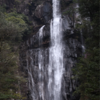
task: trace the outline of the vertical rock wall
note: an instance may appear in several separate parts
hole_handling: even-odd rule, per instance
[[[38,85],[39,87],[38,73],[39,69],[38,68],[38,57],[39,49],[42,45],[43,51],[42,53],[44,54],[43,59],[45,63],[44,68],[43,67],[44,73],[43,72],[44,78],[45,87],[47,84],[47,78],[48,80],[47,72],[49,53],[48,49],[50,46],[50,26],[49,24],[52,17],[52,0],[8,0],[0,0],[0,5],[6,4],[6,9],[9,11],[15,7],[16,8],[18,13],[22,13],[26,15],[30,20],[33,24],[34,34],[23,43],[21,44],[20,49],[20,69],[22,73],[22,74],[27,80],[27,82],[22,84],[21,85],[21,89],[22,93],[26,98],[27,96],[27,100],[31,100],[31,96],[30,92],[29,85],[30,80],[28,80],[28,66],[31,66],[32,60],[31,62],[31,57],[33,58],[33,62],[34,68],[30,68],[33,74],[32,75],[34,82],[34,83],[30,85],[33,85],[34,91],[34,97],[36,100],[40,100],[39,96]],[[79,83],[75,80],[73,78],[72,68],[76,66],[75,65],[77,62],[77,58],[82,55],[81,54],[82,50],[81,45],[80,35],[78,33],[74,28],[74,16],[70,14],[71,15],[62,16],[63,18],[63,42],[65,46],[64,47],[64,65],[65,71],[63,76],[62,87],[62,94],[63,100],[79,100],[79,96],[74,96],[72,95],[75,90],[75,89],[78,84]],[[43,37],[43,41],[40,45],[39,42],[39,37],[38,32],[39,28],[44,24],[47,26],[44,28]],[[61,0],[61,4],[62,10],[64,10],[66,12],[69,10],[65,9],[72,1],[73,0]],[[33,52],[30,51],[34,50],[33,51]],[[63,11],[62,12],[63,14]],[[45,92],[46,94],[46,91]]]
[[[63,100],[79,100],[79,96],[73,96],[73,92],[74,92],[78,84],[79,83],[75,80],[73,78],[74,74],[73,76],[72,68],[75,67],[76,62],[77,64],[77,59],[80,55],[81,56],[82,49],[81,46],[80,35],[71,27],[70,26],[70,21],[68,21],[68,17],[63,17],[63,33],[64,55],[64,65],[65,71],[63,75],[62,88],[62,94]],[[21,61],[21,67],[27,74],[28,70],[29,66],[30,66],[31,70],[33,74],[32,73],[34,84],[33,83],[34,93],[34,97],[36,100],[40,100],[39,96],[38,92],[39,93],[38,89],[39,85],[38,72],[39,71],[38,58],[39,48],[42,47],[42,53],[44,54],[43,59],[45,63],[44,64],[43,69],[43,73],[45,86],[46,88],[48,78],[47,73],[48,66],[49,50],[48,52],[50,45],[50,28],[49,24],[47,25],[46,25],[43,31],[43,40],[41,44],[39,44],[39,37],[38,32],[29,39],[24,43],[22,48],[21,51],[20,55]],[[29,88],[28,95],[31,100],[31,98],[30,89]],[[31,65],[30,65],[32,62],[31,60],[33,59],[33,66],[35,67],[31,67]],[[26,58],[23,58],[23,55],[26,55]],[[46,95],[46,90],[45,93]],[[32,59],[31,58],[32,56]]]

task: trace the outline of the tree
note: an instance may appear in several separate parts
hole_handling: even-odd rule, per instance
[[[15,12],[7,13],[7,12],[3,10],[3,7],[0,12],[0,100],[7,100],[12,98],[19,99],[23,99],[20,93],[19,92],[20,85],[19,85],[18,81],[22,81],[20,80],[22,77],[18,75],[18,67],[19,61],[18,59],[19,55],[19,51],[18,47],[21,41],[22,41],[22,37],[24,33],[24,32],[28,30],[27,25],[24,19],[23,15],[19,14],[18,14]]]
[[[99,55],[100,50],[99,45],[99,27],[100,29],[99,22],[99,1],[97,0],[78,0],[79,7],[79,11],[81,15],[82,20],[82,24],[80,28],[83,30],[83,35],[85,39],[86,51],[83,57],[80,58],[76,68],[74,69],[75,71],[76,77],[79,79],[80,83],[80,84],[76,92],[80,93],[81,95],[81,99],[79,100],[99,100],[100,98],[100,86],[99,88],[100,81],[99,76],[100,78],[99,70],[100,72]]]

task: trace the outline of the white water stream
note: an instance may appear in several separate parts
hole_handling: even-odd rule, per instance
[[[61,100],[61,84],[62,80],[63,68],[63,51],[62,36],[62,22],[60,10],[60,0],[53,0],[53,18],[51,22],[50,28],[51,42],[51,46],[49,52],[49,64],[48,68],[49,80],[48,84],[49,96],[50,100]]]
[[[49,62],[47,67],[46,68],[48,70],[45,70],[45,64],[44,57],[46,60],[46,55],[44,53],[47,51],[43,51],[43,47],[42,49],[41,45],[43,37],[43,30],[45,26],[42,26],[39,31],[39,49],[37,49],[36,54],[38,54],[38,58],[34,53],[36,51],[32,50],[28,50],[27,53],[27,64],[28,74],[29,86],[31,97],[32,100],[60,100],[62,99],[61,96],[62,78],[63,74],[63,51],[62,34],[62,20],[60,10],[60,0],[52,0],[53,4],[53,19],[51,20],[50,27],[50,40],[51,44],[49,48]],[[38,65],[34,64],[36,63],[34,60],[34,55],[38,61]],[[35,81],[34,80],[36,74],[37,76],[36,80],[37,79],[38,80],[37,83],[37,85]],[[38,73],[32,73],[35,72],[35,67],[37,72],[38,69]],[[32,38],[31,40],[31,46],[32,44]],[[27,42],[27,45],[29,45],[29,42]],[[46,81],[46,82],[44,81],[45,79]]]
[[[62,36],[62,22],[60,10],[60,0],[53,0],[53,19],[51,20],[50,27],[50,37],[51,45],[49,49],[49,57],[48,72],[48,88],[47,86],[48,90],[48,97],[45,99],[44,88],[44,83],[42,79],[43,75],[42,76],[43,63],[46,63],[44,62],[43,61],[43,55],[42,51],[43,51],[41,47],[40,46],[39,53],[39,80],[39,93],[40,97],[42,100],[46,100],[46,99],[51,100],[61,100],[61,86],[62,82],[63,68],[63,51]],[[43,31],[44,26],[42,26],[39,31],[39,44],[41,44],[42,43]]]

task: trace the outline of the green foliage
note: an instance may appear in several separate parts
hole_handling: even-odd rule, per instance
[[[6,9],[4,7],[0,6],[0,12],[6,12]]]
[[[5,20],[5,16],[2,12],[0,15],[1,15],[0,18],[1,22],[0,23],[1,28],[0,26],[0,39],[1,41],[5,41],[10,39],[11,40],[15,40],[16,38],[20,40],[22,35],[23,34],[19,32],[19,26],[18,28],[16,24],[9,21],[7,21]]]
[[[88,57],[84,59],[85,58],[80,58],[79,63],[78,62],[76,69],[75,67],[74,71],[76,75],[76,79],[77,77],[80,81],[81,82],[77,90],[78,93],[81,93],[81,98],[85,100],[99,100],[99,94],[100,89],[99,84],[99,76],[100,78],[99,71],[100,71],[99,64],[99,59],[98,61],[99,57],[98,55],[99,51],[98,50],[94,50],[93,52],[92,50],[92,55],[89,55],[88,53]],[[86,96],[87,98],[87,99],[85,98]],[[90,53],[89,50],[88,52]],[[98,99],[96,99],[97,97]]]
[[[24,16],[20,14],[17,14],[16,12],[13,12],[5,14],[6,20],[10,22],[11,22],[16,25],[16,27],[20,28],[19,29],[19,32],[20,34],[23,33],[28,30],[28,27],[25,21],[24,20]]]
[[[26,32],[28,30],[26,22],[27,21],[23,19],[26,19],[24,15],[20,14],[15,13],[17,12],[6,13],[8,12],[3,12],[3,10],[0,10],[0,100],[6,100],[14,98],[15,99],[22,99],[20,100],[24,99],[21,95],[19,90],[20,86],[19,81],[21,82],[21,80],[25,81],[25,79],[24,78],[19,76],[18,71],[18,63],[19,65],[18,61],[20,60],[18,60],[19,54],[18,56],[19,51],[18,46],[21,41],[22,41],[22,37],[25,31]]]
[[[4,42],[3,42],[1,47],[0,58],[0,100],[4,100],[12,98],[19,98],[16,96],[14,96],[14,92],[15,94],[17,90],[18,92],[18,87],[15,85],[18,84],[19,79],[16,77],[16,72],[18,69],[17,61],[18,62],[17,56],[18,52],[16,51],[12,52],[12,48],[11,47],[8,43]],[[11,92],[10,94],[10,91],[11,89],[13,93],[14,91],[13,96]]]
[[[16,3],[19,4],[22,2],[19,0],[15,0]]]
[[[21,96],[21,95],[17,93],[18,94],[16,94],[11,91],[8,92],[10,93],[7,93],[3,94],[5,93],[0,93],[0,100],[4,100],[11,99],[11,98],[18,99],[22,100],[24,98],[22,97]]]
[[[77,0],[78,3],[80,7],[79,6],[79,10],[80,12],[82,17],[90,17],[91,19],[91,20],[95,17],[98,12],[99,6],[99,1],[98,0],[94,1],[96,0]]]
[[[79,10],[81,15],[82,21],[82,25],[77,24],[77,26],[76,24],[77,29],[81,29],[83,33],[83,35],[85,39],[86,51],[84,55],[84,56],[79,59],[79,63],[77,65],[75,69],[74,67],[74,73],[76,74],[76,78],[80,81],[80,84],[76,91],[76,93],[82,94],[81,95],[81,96],[80,100],[99,100],[100,98],[100,85],[99,87],[100,81],[100,75],[99,70],[100,72],[100,68],[99,65],[100,67],[99,60],[100,62],[99,55],[100,51],[99,44],[99,21],[98,23],[99,19],[99,9],[98,4],[99,2],[95,0],[78,0],[79,6],[80,4]],[[90,20],[86,19],[89,18]]]

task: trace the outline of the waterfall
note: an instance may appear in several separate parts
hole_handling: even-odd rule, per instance
[[[82,44],[82,50],[83,56],[85,52],[85,48],[83,40],[83,36],[82,29],[80,29],[81,40]]]
[[[62,21],[60,11],[60,0],[53,0],[53,19],[51,20],[50,27],[50,36],[51,46],[49,48],[49,56],[48,73],[48,80],[47,84],[49,85],[47,85],[48,97],[45,99],[50,100],[61,100],[61,84],[62,80],[63,68],[63,53],[62,36]],[[39,65],[39,74],[38,72],[39,78],[39,95],[42,100],[46,100],[43,98],[47,97],[45,96],[44,85],[45,83],[43,81],[43,76],[44,78],[43,71],[43,66],[45,62],[43,60],[43,53],[42,53],[43,51],[41,47],[41,46],[40,44],[39,53],[39,57],[38,55],[39,63],[38,61]],[[43,30],[44,26],[42,26],[39,31],[39,44],[43,43],[42,42],[43,34]]]
[[[24,44],[21,49],[21,53],[23,54],[20,54],[21,62],[22,69],[25,69],[25,71],[28,76],[28,83],[25,85],[27,85],[29,89],[27,91],[27,100],[79,100],[79,96],[73,96],[73,93],[78,85],[79,84],[77,80],[73,79],[74,75],[72,71],[72,68],[75,67],[75,66],[77,62],[77,57],[80,57],[81,55],[81,50],[82,48],[84,54],[85,49],[84,49],[82,32],[80,29],[81,35],[81,37],[80,37],[82,41],[81,42],[75,37],[79,37],[80,35],[75,33],[72,26],[71,28],[70,25],[70,21],[68,16],[62,16],[60,12],[60,0],[52,0],[53,6],[53,17],[49,25],[49,23],[48,23],[40,28],[38,32],[28,39]]]
[[[43,55],[42,51],[43,51],[41,46],[43,35],[43,30],[44,26],[42,26],[39,31],[39,45],[40,45],[38,57],[39,62],[38,60],[39,66],[39,74],[38,72],[39,78],[39,86],[38,84],[39,88],[39,98],[42,98],[40,99],[44,100],[44,90],[43,92],[44,87],[43,76],[44,69],[43,64],[44,63],[43,60]]]
[[[27,63],[28,77],[28,81],[30,93],[31,100],[62,100],[61,92],[62,84],[63,69],[63,51],[62,34],[62,20],[60,10],[60,0],[53,0],[53,19],[51,20],[50,27],[50,44],[49,48],[45,49],[44,50],[42,46],[43,40],[44,31],[45,26],[42,26],[39,30],[38,34],[39,42],[39,48],[28,50],[26,54],[27,56],[27,60],[26,58]],[[31,44],[31,48],[34,44],[32,43],[36,41],[36,39],[34,39],[34,35],[30,40],[29,43],[27,40],[27,45],[29,48]]]
[[[49,50],[49,64],[48,68],[49,80],[48,85],[49,95],[49,99],[47,100],[61,100],[61,84],[62,80],[63,68],[63,51],[62,36],[62,21],[60,11],[60,0],[53,0],[53,18],[50,25],[50,32],[51,46]]]
[[[76,10],[76,15],[75,16],[77,20],[78,18],[78,22],[75,22],[81,25],[82,23],[81,15],[80,14],[78,8],[79,10],[79,5],[77,3],[75,8]],[[85,48],[83,40],[83,36],[82,29],[80,29],[80,33],[81,37],[79,38],[81,38],[81,42],[82,46],[81,45],[82,49],[82,53],[84,56],[85,50]]]

